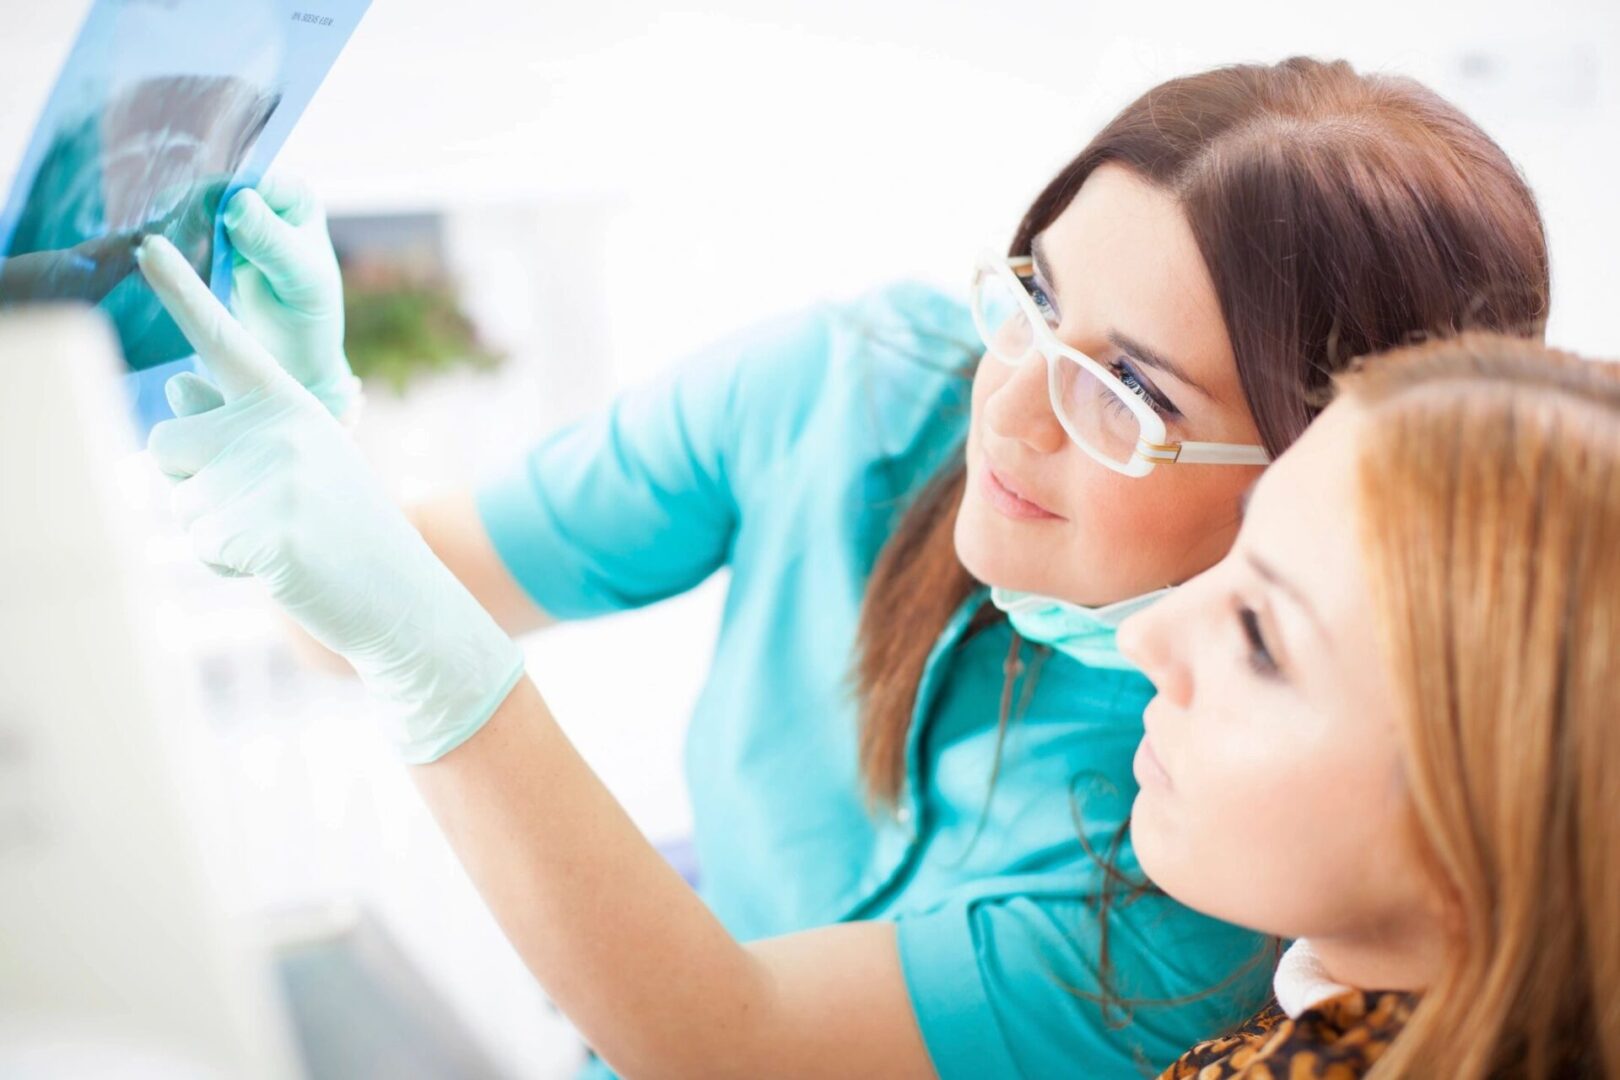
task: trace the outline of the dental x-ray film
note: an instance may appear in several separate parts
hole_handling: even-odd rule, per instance
[[[77,300],[98,305],[115,324],[127,364],[135,372],[187,357],[191,349],[134,267],[134,250],[147,234],[162,233],[182,251],[223,300],[228,298],[231,261],[218,211],[236,189],[258,183],[367,8],[371,0],[114,0],[95,0],[33,134],[0,218],[0,308],[26,302]]]

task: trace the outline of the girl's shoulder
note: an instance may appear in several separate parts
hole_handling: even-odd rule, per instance
[[[1257,1080],[1262,1077],[1321,1078],[1363,1075],[1373,1067],[1405,1025],[1417,1000],[1410,993],[1351,990],[1319,1003],[1292,1019],[1274,1002],[1231,1033],[1194,1046],[1161,1075],[1160,1080]]]

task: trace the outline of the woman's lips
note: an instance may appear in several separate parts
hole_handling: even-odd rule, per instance
[[[1019,520],[1061,520],[1061,516],[1047,509],[1043,506],[1020,495],[984,459],[980,477],[980,489],[985,499],[992,507],[1005,516]]]
[[[1150,736],[1144,735],[1137,749],[1133,762],[1133,774],[1142,788],[1155,787],[1170,788],[1174,786],[1162,763],[1154,751]]]

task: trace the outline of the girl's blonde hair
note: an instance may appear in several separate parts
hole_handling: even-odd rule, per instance
[[[1374,1073],[1378,1077],[1620,1076],[1620,535],[1620,370],[1507,336],[1469,335],[1385,355],[1340,380],[1342,396],[1360,405],[1358,482],[1361,528],[1377,616],[1401,697],[1412,827],[1448,902],[1449,939],[1444,969]]]

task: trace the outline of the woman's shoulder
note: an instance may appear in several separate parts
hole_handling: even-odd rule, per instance
[[[837,356],[861,368],[879,372],[891,372],[905,381],[931,376],[940,383],[965,381],[980,350],[970,310],[963,298],[921,281],[907,280],[885,285],[843,302],[828,304],[825,310],[832,331],[831,340]]]
[[[920,280],[899,280],[842,297],[825,298],[797,309],[765,319],[721,340],[713,348],[722,352],[759,354],[761,345],[771,345],[769,351],[784,359],[791,353],[794,362],[820,366],[831,352],[844,355],[889,354],[910,359],[937,360],[958,371],[980,354],[977,333],[965,298]]]
[[[945,346],[973,350],[976,337],[970,313],[965,297],[920,280],[906,279],[888,283],[842,301],[828,302],[827,309],[834,318],[851,328],[908,334],[923,342],[937,339]]]
[[[1350,990],[1314,1005],[1292,1019],[1274,1002],[1234,1031],[1191,1048],[1160,1076],[1160,1080],[1245,1080],[1262,1077],[1318,1078],[1364,1075],[1376,1063],[1405,1025],[1417,1000],[1409,993]]]
[[[756,324],[717,343],[700,357],[702,369],[731,368],[744,385],[738,388],[747,400],[755,396],[780,402],[786,389],[836,391],[841,384],[867,383],[867,373],[874,370],[904,371],[912,381],[927,372],[946,380],[963,381],[978,353],[972,319],[964,300],[936,287],[917,281],[898,281],[843,299],[830,299]],[[816,396],[814,392],[795,395],[798,402]]]
[[[919,454],[930,461],[938,456],[933,444],[952,444],[965,428],[975,350],[972,320],[964,301],[940,289],[917,281],[899,281],[842,300],[826,301],[734,338],[708,360],[721,362],[732,370],[728,409],[732,433],[744,462],[779,463],[802,451],[815,450],[818,461],[833,442],[843,456],[861,461]]]
[[[899,281],[829,307],[830,347],[827,386],[844,407],[855,409],[882,434],[890,453],[898,453],[924,431],[948,427],[952,438],[964,427],[971,395],[971,376],[981,350],[969,309],[962,298],[920,281]]]

